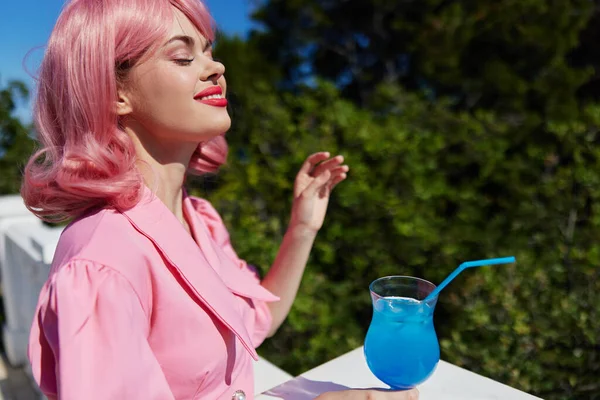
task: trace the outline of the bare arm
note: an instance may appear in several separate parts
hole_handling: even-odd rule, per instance
[[[296,178],[294,188],[294,199],[290,223],[275,260],[272,266],[262,282],[264,287],[280,298],[279,302],[268,303],[273,317],[273,321],[269,336],[273,335],[288,315],[296,295],[316,236],[323,223],[327,208],[330,193],[337,184],[346,178],[347,166],[341,165],[344,157],[338,156],[329,159],[329,153],[321,152],[309,156],[301,168]]]
[[[272,336],[287,317],[297,293],[316,234],[301,228],[290,227],[284,236],[283,240],[276,258],[268,273],[262,281],[262,285],[267,289],[280,298],[280,301],[268,303],[273,319],[272,325],[268,337]]]

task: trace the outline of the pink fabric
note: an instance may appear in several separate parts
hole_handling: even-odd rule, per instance
[[[257,358],[255,349],[264,339],[272,324],[267,302],[278,299],[261,286],[255,271],[237,256],[231,245],[227,231],[219,215],[207,201],[190,197],[184,198],[184,211],[193,233],[193,239],[163,203],[146,189],[141,204],[127,211],[103,210],[75,221],[65,229],[58,245],[48,281],[42,289],[29,343],[29,354],[34,376],[45,394],[50,398],[98,400],[113,399],[145,400],[188,399],[230,399],[235,390],[243,390],[249,399],[254,398],[252,358]]]

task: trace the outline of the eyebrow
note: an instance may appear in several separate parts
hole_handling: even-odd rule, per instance
[[[180,41],[184,42],[187,46],[193,47],[195,42],[194,38],[190,36],[184,35],[178,35],[169,39],[165,44],[165,46],[166,46],[176,41]]]
[[[189,47],[194,47],[195,41],[193,37],[186,35],[178,35],[171,38],[166,42],[164,46],[166,46],[176,41],[181,41]],[[209,40],[206,40],[205,49],[211,47],[213,43]]]

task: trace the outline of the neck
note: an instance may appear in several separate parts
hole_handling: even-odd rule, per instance
[[[144,182],[178,219],[189,232],[189,228],[183,214],[183,185],[188,165],[192,155],[198,146],[194,143],[170,143],[166,140],[160,142],[151,139],[149,135],[144,136],[128,127],[126,131],[133,140],[138,160],[137,165],[143,178]]]

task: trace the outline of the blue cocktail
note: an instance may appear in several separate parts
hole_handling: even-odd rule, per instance
[[[373,317],[365,341],[364,350],[368,366],[376,377],[394,389],[409,389],[425,381],[434,371],[439,361],[440,355],[439,345],[433,323],[433,315],[437,297],[424,301],[427,296],[435,289],[435,285],[424,280],[412,277],[392,276],[378,279],[371,283],[370,288],[373,305]]]

